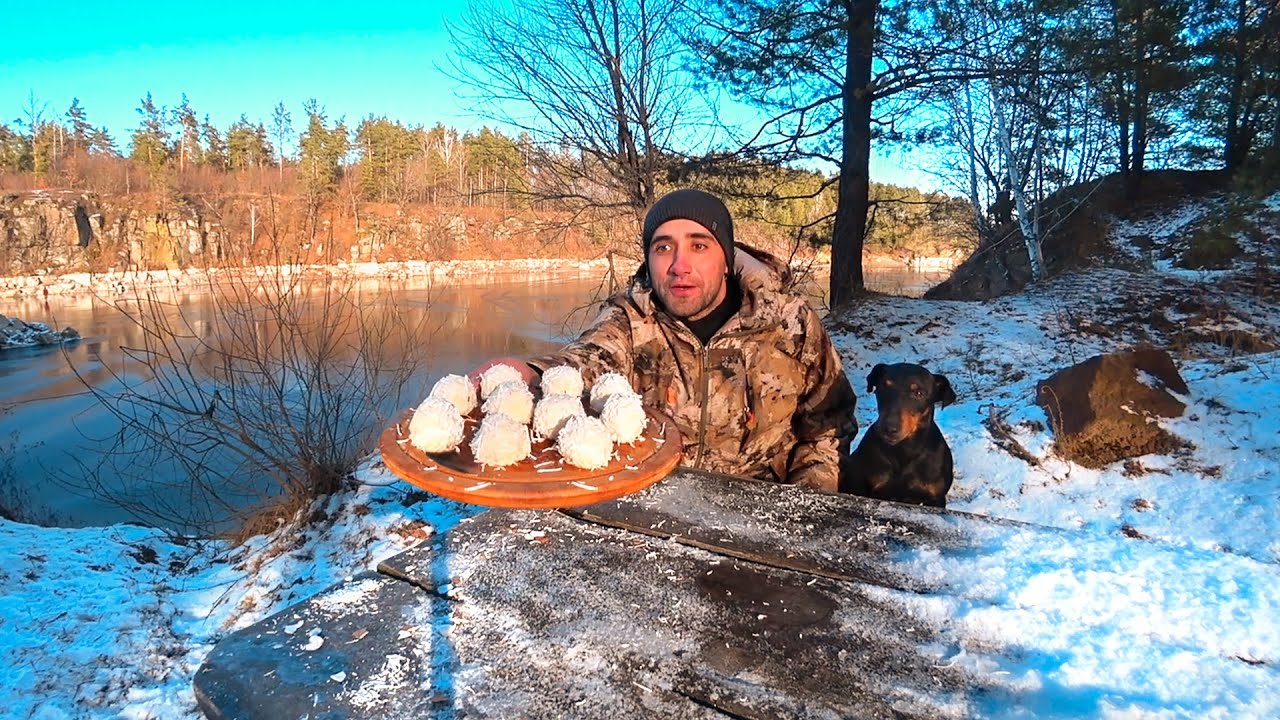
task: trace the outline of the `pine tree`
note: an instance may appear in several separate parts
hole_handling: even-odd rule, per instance
[[[467,162],[468,194],[497,194],[504,204],[508,193],[528,189],[523,174],[524,165],[521,149],[514,140],[485,126],[477,133],[469,133],[462,138],[462,145],[466,153]]]
[[[114,138],[111,136],[107,128],[104,127],[100,128],[94,128],[87,140],[88,153],[114,158],[121,158],[122,156],[116,145]]]
[[[24,170],[32,170],[38,175],[47,173],[50,164],[49,147],[37,149],[37,143],[42,131],[47,123],[45,116],[49,103],[39,101],[31,91],[23,108],[23,116],[16,120],[16,124],[25,132],[25,150],[23,154],[24,162]]]
[[[31,144],[32,170],[39,177],[47,178],[60,171],[60,162],[64,155],[64,148],[67,143],[67,133],[61,125],[51,122],[44,122],[38,126]]]
[[[279,171],[279,177],[283,178],[283,169],[285,162],[285,145],[288,139],[293,135],[291,115],[282,101],[274,107],[272,118],[272,128],[276,141],[276,147],[278,158],[277,162]]]
[[[1234,170],[1242,166],[1253,153],[1271,143],[1280,152],[1280,6],[1273,0],[1195,0],[1192,5],[1191,25],[1198,30],[1193,36],[1195,84],[1190,116],[1198,123],[1203,135],[1213,139],[1220,148],[1221,159],[1227,169]]]
[[[333,192],[336,188],[341,172],[341,162],[347,153],[349,141],[345,124],[339,120],[332,128],[326,127],[327,120],[324,110],[314,98],[303,105],[308,118],[307,130],[300,136],[299,143],[300,152],[299,161],[302,172],[302,182],[314,206],[321,198]]]
[[[137,111],[141,119],[139,126],[132,135],[131,159],[144,165],[153,179],[161,174],[169,159],[170,150],[163,108],[155,104],[149,91],[142,100]]]
[[[265,129],[261,123],[254,124],[244,114],[229,128],[226,138],[228,164],[231,169],[236,170],[263,167],[271,163],[274,153],[267,138]]]
[[[392,199],[403,200],[407,192],[408,166],[418,148],[414,133],[399,123],[383,118],[368,117],[357,128],[355,145],[360,157],[359,161],[361,190],[365,198],[385,202]]]
[[[0,123],[0,171],[15,173],[29,171],[31,166],[30,149],[26,138],[10,129],[7,125]]]
[[[1181,108],[1181,97],[1189,85],[1187,36],[1182,31],[1186,26],[1190,0],[1053,0],[1051,8],[1061,9],[1063,49],[1088,71],[1087,81],[1097,88],[1099,100],[1114,128],[1116,166],[1125,175],[1139,176],[1146,169],[1150,148],[1171,142],[1178,133],[1177,121]]]
[[[205,151],[202,161],[203,165],[221,170],[228,170],[228,156],[226,144],[219,130],[210,121],[207,114],[201,126],[201,130]]]
[[[201,164],[202,160],[201,133],[201,126],[186,94],[183,93],[180,105],[172,111],[172,124],[177,130],[178,135],[175,149],[178,163],[178,169],[180,173],[190,167]]]
[[[65,115],[70,123],[70,140],[73,151],[89,152],[89,140],[96,130],[87,120],[87,115],[78,98],[74,98]]]

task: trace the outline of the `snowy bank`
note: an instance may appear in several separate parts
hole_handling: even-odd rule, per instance
[[[13,348],[56,345],[80,339],[79,332],[69,327],[59,331],[52,330],[45,322],[28,322],[0,314],[0,350]]]

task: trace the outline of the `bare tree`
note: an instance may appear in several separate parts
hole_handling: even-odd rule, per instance
[[[1049,195],[1063,187],[1095,177],[1104,149],[1103,114],[1095,108],[1101,104],[1085,77],[1085,70],[1040,30],[1049,20],[1034,7],[994,0],[962,1],[942,4],[951,11],[951,31],[975,52],[955,59],[972,67],[971,77],[942,85],[931,96],[944,119],[943,139],[959,156],[951,181],[968,195],[975,211],[974,221],[987,245],[1004,239],[994,235],[1015,218],[1026,249],[1033,281],[1044,278],[1045,270],[1041,250],[1047,216],[1062,209],[1042,205]],[[1004,72],[1010,62],[1016,63],[1019,73]]]
[[[479,113],[528,134],[541,150],[535,161],[548,169],[525,191],[544,203],[555,202],[572,210],[610,209],[637,217],[651,204],[668,173],[710,140],[711,107],[686,67],[686,48],[681,39],[690,32],[690,17],[680,0],[538,0],[515,4],[485,0],[473,0],[461,22],[449,28],[457,48],[454,73],[481,101]]]
[[[362,288],[354,277],[305,281],[299,267],[285,267],[259,273],[247,270],[231,277],[210,274],[206,280],[213,311],[200,317],[175,302],[168,289],[141,289],[116,307],[137,325],[141,342],[121,349],[127,358],[124,367],[109,369],[115,382],[81,381],[120,424],[112,437],[98,439],[105,451],[95,467],[86,467],[64,481],[126,509],[145,522],[196,531],[227,530],[227,519],[238,520],[245,534],[272,528],[316,497],[333,492],[375,444],[377,435],[406,398],[420,396],[410,381],[421,376],[426,316],[416,322],[389,306],[385,289]]]

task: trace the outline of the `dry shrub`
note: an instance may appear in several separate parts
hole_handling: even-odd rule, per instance
[[[1221,219],[1217,222],[1200,227],[1191,236],[1189,246],[1176,263],[1178,266],[1190,269],[1221,269],[1229,267],[1235,259],[1241,255],[1241,248],[1235,237],[1243,228],[1240,218],[1228,216]]]
[[[242,536],[301,517],[296,511],[318,497],[332,493],[374,447],[379,432],[415,391],[412,379],[423,376],[421,354],[413,351],[426,341],[425,315],[396,312],[385,290],[350,277],[305,278],[299,267],[285,266],[263,274],[207,275],[203,284],[213,310],[198,314],[173,289],[141,289],[117,307],[138,329],[136,346],[120,348],[128,359],[122,368],[108,368],[116,382],[84,381],[86,387],[119,423],[96,466],[63,481],[127,510],[142,521],[188,532]]]

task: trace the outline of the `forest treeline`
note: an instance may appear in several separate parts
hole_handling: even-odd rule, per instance
[[[468,14],[451,32],[460,57],[457,76],[483,101],[517,100],[493,105],[507,122],[530,131],[538,141],[584,148],[610,167],[608,200],[643,207],[691,165],[708,173],[749,163],[820,168],[838,192],[828,231],[832,245],[831,303],[839,307],[861,292],[863,247],[884,207],[869,178],[872,147],[899,146],[922,150],[941,187],[969,199],[972,225],[984,244],[1009,243],[1026,248],[1034,280],[1044,277],[1039,248],[1065,210],[1052,201],[1065,196],[1087,198],[1106,176],[1121,175],[1130,194],[1140,194],[1143,174],[1152,169],[1221,169],[1269,182],[1280,168],[1280,4],[1273,0],[735,0],[524,0],[468,0]],[[726,95],[760,112],[757,125],[725,127],[718,102]],[[720,135],[695,132],[718,127]],[[1083,192],[1059,192],[1083,184]]]
[[[137,128],[116,141],[89,122],[78,102],[57,118],[33,99],[20,121],[0,130],[0,171],[29,183],[108,184],[125,192],[232,188],[252,177],[253,188],[296,194],[311,207],[355,207],[356,202],[455,203],[555,212],[583,223],[621,220],[633,226],[661,192],[684,183],[707,186],[730,197],[735,209],[832,248],[831,302],[838,307],[861,291],[863,247],[903,235],[887,227],[901,218],[946,221],[938,237],[968,237],[989,245],[1008,241],[1025,249],[1033,280],[1045,276],[1041,245],[1067,212],[1054,198],[1085,201],[1106,176],[1122,175],[1128,192],[1139,196],[1143,174],[1152,169],[1219,169],[1267,185],[1280,175],[1280,4],[1273,0],[798,0],[710,0],[700,4],[680,0],[468,0],[465,14],[450,26],[455,78],[497,128],[466,133],[371,115],[353,125],[328,117],[317,101],[306,102],[296,122],[282,103],[267,120],[243,117],[228,128],[211,128],[185,97],[172,109],[142,98]],[[872,146],[922,149],[933,174],[956,200],[874,185],[869,171]],[[727,96],[758,112],[751,121],[729,121],[720,109]]]
[[[31,100],[25,118],[12,127],[0,123],[0,190],[55,188],[89,191],[107,197],[147,193],[160,196],[269,195],[302,200],[314,213],[322,207],[355,214],[355,203],[559,212],[564,206],[538,186],[557,187],[565,180],[549,176],[567,161],[538,146],[526,132],[514,137],[487,127],[468,133],[442,124],[414,125],[370,114],[352,128],[343,118],[331,119],[317,100],[304,102],[298,125],[283,102],[277,104],[267,122],[242,115],[228,127],[218,128],[185,95],[171,108],[147,94],[138,105],[139,125],[128,134],[124,147],[104,128],[94,125],[78,98],[59,116]],[[757,168],[734,179],[734,210],[742,217],[814,245],[822,245],[821,220],[833,212],[835,197],[827,178],[816,172],[779,167],[767,170]],[[869,242],[887,253],[912,256],[960,253],[972,246],[967,202],[941,194],[884,184],[875,188],[887,205]],[[766,199],[766,192],[785,188],[788,199]]]

